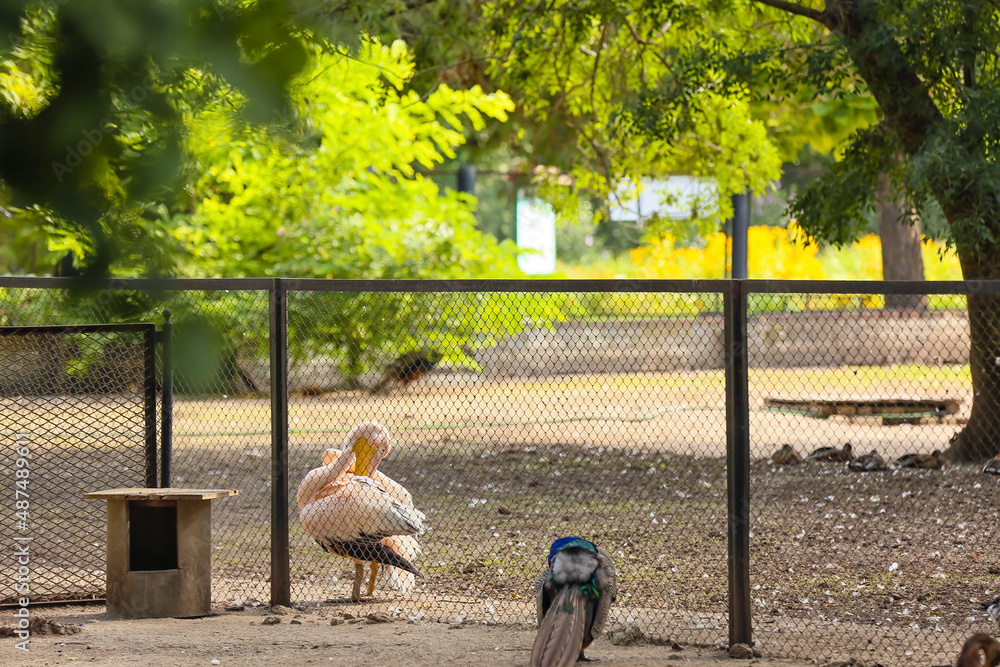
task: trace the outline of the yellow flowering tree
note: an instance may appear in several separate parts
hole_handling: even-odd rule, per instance
[[[867,235],[852,244],[838,248],[833,245],[818,251],[815,243],[804,245],[802,231],[793,225],[786,229],[764,226],[752,226],[748,232],[748,277],[752,279],[865,280],[882,280],[881,242],[877,235]],[[707,238],[704,247],[678,247],[676,239],[667,233],[653,239],[646,245],[630,252],[635,278],[676,278],[705,279],[726,277],[728,273],[729,242],[725,234],[717,233]],[[956,255],[942,244],[928,240],[922,245],[926,275],[929,280],[961,280],[961,272]]]

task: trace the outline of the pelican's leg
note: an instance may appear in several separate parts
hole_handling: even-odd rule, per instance
[[[361,598],[360,595],[360,591],[361,583],[364,578],[364,563],[361,561],[355,561],[355,575],[351,599],[354,602],[359,602]]]
[[[379,568],[379,563],[375,562],[371,562],[370,565],[371,570],[368,585],[368,597],[373,596],[376,583],[376,579],[378,574]]]
[[[325,600],[328,603],[355,603],[360,602],[361,598],[360,593],[361,583],[364,578],[364,563],[360,561],[355,561],[355,575],[351,597],[334,598]]]
[[[595,659],[589,658],[585,656],[584,651],[582,648],[576,662],[587,662],[596,661]]]

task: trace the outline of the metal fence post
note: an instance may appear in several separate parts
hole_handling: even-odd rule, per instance
[[[287,342],[287,292],[282,279],[274,279],[269,294],[269,332],[272,454],[271,489],[271,605],[290,605],[289,522],[288,513],[288,449]]]
[[[747,328],[747,298],[744,281],[732,279],[724,295],[727,446],[729,603],[729,645],[740,643],[752,645],[750,585],[749,570],[749,530],[750,486],[748,369]]]
[[[144,375],[143,379],[144,405],[145,474],[145,487],[154,489],[157,485],[157,470],[156,415],[156,386],[155,370],[156,336],[155,325],[151,324],[144,335]]]
[[[162,328],[162,374],[161,423],[161,447],[160,452],[161,462],[160,487],[169,488],[172,483],[172,457],[173,383],[172,349],[173,327],[170,310],[166,308],[163,312],[164,320]]]

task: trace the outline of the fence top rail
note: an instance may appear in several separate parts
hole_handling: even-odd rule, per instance
[[[45,334],[53,335],[91,333],[103,333],[140,332],[146,334],[155,332],[156,325],[152,323],[124,323],[122,324],[96,324],[74,325],[48,325],[26,326],[0,326],[0,336],[7,336]]]
[[[1000,294],[1000,280],[940,281],[907,281],[823,280],[745,280],[740,282],[744,293],[799,294],[861,294],[872,295],[876,294],[929,295],[973,295],[982,294],[995,295]]]
[[[498,293],[511,292],[534,293],[557,292],[601,292],[724,293],[728,288],[727,280],[661,279],[470,279],[430,280],[368,280],[284,279],[283,284],[288,290],[299,291],[386,292],[485,292]]]
[[[83,282],[73,278],[35,277],[0,277],[0,288],[27,288],[157,291],[207,290],[261,290],[359,292],[715,292],[720,293],[729,289],[727,280],[697,280],[687,279],[665,280],[605,279],[328,279],[293,278],[115,278]]]
[[[274,287],[276,279],[266,278],[91,278],[86,279],[58,277],[14,276],[0,277],[0,288],[26,288],[94,291],[98,290],[171,291],[200,290],[210,291],[221,290],[268,290]]]
[[[944,281],[786,280],[669,279],[367,279],[259,278],[113,278],[82,281],[76,278],[0,276],[0,288],[73,289],[97,290],[174,291],[194,290],[215,291],[223,290],[244,291],[261,290],[353,292],[513,292],[539,293],[548,292],[725,293],[737,286],[743,293],[800,294],[861,294],[974,295],[979,294],[1000,295],[1000,280]]]

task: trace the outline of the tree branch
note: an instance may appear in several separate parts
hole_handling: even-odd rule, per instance
[[[329,16],[334,16],[350,8],[352,5],[349,1],[328,9],[324,9],[332,4],[332,0],[325,0],[315,6],[304,10],[296,15],[294,19],[299,20],[313,14],[323,14]],[[402,13],[421,8],[426,5],[436,2],[438,0],[407,0],[402,7],[388,10],[380,14],[379,19],[383,20],[394,17]]]
[[[590,100],[591,108],[596,108],[595,99],[596,86],[598,78],[601,57],[605,46],[608,30],[607,24],[602,29],[594,60],[590,84]]]
[[[825,12],[815,9],[806,7],[784,0],[752,0],[754,2],[768,6],[792,14],[808,18],[820,23],[829,28],[829,17]]]
[[[404,4],[404,8],[389,10],[380,15],[382,19],[390,18],[404,11],[410,11],[435,2],[438,0],[410,0]]]

